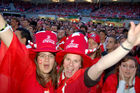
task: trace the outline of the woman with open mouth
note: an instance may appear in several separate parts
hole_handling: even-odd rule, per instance
[[[4,43],[2,46],[5,44],[8,49],[3,59],[0,64],[0,93],[55,93],[55,89],[57,86],[57,73],[56,68],[55,53],[59,51],[57,49],[56,51],[56,46],[57,38],[56,33],[52,31],[41,31],[36,33],[35,36],[36,41],[35,44],[32,44],[33,46],[35,45],[35,47],[29,50],[24,46],[26,45],[22,45],[16,36],[12,31],[11,27],[6,23],[1,15],[0,16],[0,21],[2,28],[4,25],[4,28],[2,32],[0,33],[0,37]],[[5,36],[6,34],[6,38]]]

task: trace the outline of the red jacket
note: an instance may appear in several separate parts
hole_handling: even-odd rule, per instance
[[[83,69],[81,69],[75,73],[72,77],[66,80],[66,79],[61,80],[58,88],[57,91],[57,93],[89,93],[90,89],[91,88],[86,87],[84,83],[84,74],[85,70]],[[64,91],[64,92],[61,91],[65,90]],[[61,77],[59,78],[61,79]]]
[[[106,80],[104,83],[102,90],[102,93],[116,93],[117,89],[118,82],[117,77],[117,75],[115,74],[111,74]],[[134,85],[136,93],[140,93],[140,78],[136,76],[135,79],[135,85]]]

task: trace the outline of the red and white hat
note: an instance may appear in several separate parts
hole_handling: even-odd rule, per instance
[[[98,34],[94,33],[90,33],[89,35],[88,33],[88,38],[92,38],[96,43],[100,43],[100,36]]]
[[[64,57],[67,53],[77,54],[82,56],[83,60],[83,68],[84,68],[88,67],[92,65],[91,60],[91,58],[85,54],[85,50],[88,49],[88,41],[87,37],[80,33],[76,32],[77,33],[74,33],[67,38],[64,45],[64,50],[61,51],[56,54],[56,62],[60,65]]]
[[[35,52],[56,52],[60,51],[56,49],[57,36],[55,32],[51,31],[39,31],[41,32],[37,32],[35,35],[36,42],[35,45],[35,49],[32,50]]]

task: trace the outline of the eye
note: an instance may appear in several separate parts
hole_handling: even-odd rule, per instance
[[[40,55],[39,56],[39,57],[44,58],[46,56],[42,54]]]
[[[70,61],[70,58],[66,58],[66,61]]]
[[[54,55],[49,55],[50,58],[54,58]]]
[[[131,69],[135,68],[135,66],[130,66]]]
[[[124,64],[122,64],[122,67],[126,67],[126,65]]]

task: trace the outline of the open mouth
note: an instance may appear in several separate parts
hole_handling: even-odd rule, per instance
[[[44,64],[44,68],[46,69],[49,68],[49,64]]]
[[[72,74],[74,70],[75,69],[68,69],[66,70],[67,74],[72,75]]]

